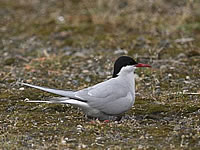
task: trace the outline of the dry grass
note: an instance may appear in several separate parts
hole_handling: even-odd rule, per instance
[[[191,0],[189,1],[170,2],[161,0],[154,1],[138,0],[108,0],[110,1],[104,0],[98,0],[96,1],[90,0],[86,1],[77,2],[77,8],[81,11],[76,11],[73,16],[65,14],[65,16],[72,25],[78,25],[85,21],[89,21],[94,24],[111,24],[113,28],[121,26],[129,28],[133,28],[136,30],[150,32],[157,31],[155,30],[159,29],[165,30],[169,34],[174,32],[179,29],[181,25],[185,24],[190,19],[195,17],[196,11],[199,7],[199,3]],[[64,7],[63,11],[67,11],[64,9],[69,9],[68,7]],[[69,5],[66,2],[64,6]]]

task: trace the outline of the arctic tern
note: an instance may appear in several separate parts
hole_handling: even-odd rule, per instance
[[[59,97],[51,98],[48,100],[43,101],[35,100],[30,100],[27,102],[55,103],[70,104],[80,107],[84,111],[88,118],[95,118],[99,120],[120,120],[123,114],[130,109],[133,105],[135,101],[135,83],[134,72],[137,67],[152,67],[147,64],[138,63],[129,56],[120,56],[115,62],[114,66],[114,70],[112,78],[106,81],[99,83],[95,85],[75,92],[48,88],[29,84],[27,83],[20,83],[23,85],[41,90],[62,96],[63,97]]]

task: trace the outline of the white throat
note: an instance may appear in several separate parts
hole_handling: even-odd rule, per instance
[[[135,79],[134,70],[137,68],[133,66],[127,66],[122,68],[121,68],[120,72],[118,74],[119,79],[123,80],[123,83],[124,81],[127,86],[128,84],[128,88],[129,87],[132,92],[133,90],[133,94],[135,94]]]
[[[122,67],[120,71],[120,72],[116,75],[121,76],[134,75],[134,70],[137,68],[133,66],[124,66],[126,67]]]

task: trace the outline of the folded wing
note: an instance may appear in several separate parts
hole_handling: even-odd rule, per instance
[[[124,112],[128,110],[133,104],[134,97],[133,96],[129,90],[125,87],[115,78],[111,79],[96,85],[92,87],[75,92],[75,96],[80,98],[82,99],[86,99],[88,104],[89,105],[93,108],[97,109],[107,114],[112,115],[119,114]]]

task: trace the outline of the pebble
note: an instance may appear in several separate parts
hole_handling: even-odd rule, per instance
[[[89,70],[84,70],[81,72],[85,73],[89,73]]]
[[[167,68],[167,66],[165,65],[161,65],[160,68],[162,70],[166,70]]]
[[[171,72],[170,74],[169,72],[168,77],[171,78],[172,76]]]
[[[161,94],[161,92],[160,88],[156,88],[155,93],[157,95]]]
[[[18,89],[20,90],[21,91],[22,91],[26,88],[22,87]]]
[[[96,140],[104,140],[104,137],[96,137]]]
[[[86,62],[90,64],[94,62],[92,60],[88,60],[88,61]]]
[[[160,47],[164,48],[169,47],[170,43],[171,42],[167,39],[165,40],[161,40],[159,44],[159,48]]]
[[[72,55],[72,51],[67,51],[64,53],[67,57],[68,56]]]
[[[194,41],[194,38],[179,38],[181,39],[176,39],[175,42],[178,43],[184,44],[185,43],[189,42]]]
[[[181,129],[180,125],[176,125],[174,128],[174,131],[180,130]]]
[[[190,76],[186,76],[186,80],[190,80]]]
[[[74,55],[74,56],[79,57],[85,58],[87,56],[82,52],[76,52]]]
[[[66,140],[64,139],[62,140],[61,141],[62,144],[66,144]]]
[[[142,145],[138,145],[138,149],[143,149],[144,147]]]
[[[77,140],[75,138],[71,139],[70,139],[66,137],[67,138],[62,139],[61,142],[62,144],[66,144],[68,142],[75,142]]]
[[[79,146],[78,147],[82,149],[83,147],[83,149],[87,148],[87,145],[83,144],[79,144]]]
[[[89,83],[90,81],[91,83],[91,79],[88,75],[85,79],[85,81]]]
[[[128,51],[124,49],[118,48],[120,49],[115,50],[114,53],[115,55],[120,54],[121,55],[126,54],[124,55],[128,54]]]
[[[182,58],[186,58],[186,55],[184,53],[180,53],[177,57],[178,59]]]
[[[58,16],[57,19],[60,23],[64,23],[65,22],[65,18],[62,16]]]
[[[77,125],[77,130],[79,133],[82,132],[83,128],[83,126],[81,125]]]

